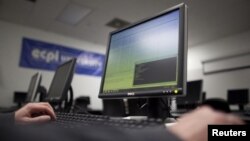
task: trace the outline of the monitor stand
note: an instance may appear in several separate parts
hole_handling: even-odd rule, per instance
[[[49,100],[49,102],[53,108],[56,112],[67,112],[67,113],[71,112],[71,110],[73,103],[73,90],[72,86],[70,86],[64,98],[65,99],[59,100]]]
[[[147,111],[148,109],[147,113],[148,118],[156,118],[165,119],[171,117],[170,112],[170,108],[169,103],[170,103],[168,98],[148,98],[147,101],[148,105],[147,106]]]
[[[173,121],[172,117],[170,113],[170,98],[164,98],[160,97],[162,98],[153,98],[141,99],[137,99],[129,100],[128,105],[129,103],[129,115],[124,119],[149,119],[147,118],[161,119],[165,121]],[[136,103],[141,103],[137,105]],[[138,106],[139,105],[141,106]],[[131,111],[132,110],[134,111]]]
[[[238,107],[239,107],[239,111],[244,111],[244,105],[243,104],[239,104]]]
[[[38,91],[38,92],[40,95],[39,96],[39,100],[40,102],[44,102],[45,98],[46,98],[47,92],[46,88],[43,86],[39,86]],[[36,100],[36,95],[35,98]]]

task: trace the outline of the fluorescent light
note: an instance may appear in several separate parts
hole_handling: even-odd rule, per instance
[[[67,5],[62,12],[57,18],[57,20],[66,24],[72,25],[76,25],[77,24],[85,17],[91,12],[91,9],[84,7],[80,5],[73,3],[71,3]]]

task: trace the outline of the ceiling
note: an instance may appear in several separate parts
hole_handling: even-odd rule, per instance
[[[40,29],[83,40],[106,46],[109,33],[115,29],[105,25],[114,18],[119,18],[132,23],[145,18],[151,16],[179,3],[184,2],[188,5],[188,41],[189,47],[195,46],[201,44],[214,40],[249,30],[250,30],[250,0],[181,0],[105,0],[0,0],[0,20],[2,20]],[[77,24],[72,26],[58,21],[57,18],[62,12],[66,6],[71,3],[74,3],[91,9],[91,12]]]

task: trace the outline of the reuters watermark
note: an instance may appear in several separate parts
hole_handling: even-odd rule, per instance
[[[208,141],[212,141],[220,139],[227,139],[231,138],[232,139],[236,139],[240,141],[245,141],[250,140],[250,125],[208,125]]]

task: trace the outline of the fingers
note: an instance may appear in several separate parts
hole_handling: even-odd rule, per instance
[[[43,115],[41,116],[40,116],[32,118],[26,118],[25,121],[27,123],[40,123],[47,122],[51,120],[51,117],[48,115]]]
[[[239,117],[229,114],[228,113],[228,117],[227,115],[225,119],[229,124],[245,124],[244,121],[242,121]]]
[[[214,117],[214,121],[212,122],[216,123],[221,124],[219,123],[230,124],[244,124],[244,123],[239,117],[235,115],[222,112],[211,109],[210,114],[211,115]]]
[[[41,104],[47,106],[49,107],[47,108],[51,108],[49,109],[53,110],[52,106],[48,103],[46,102],[42,102],[37,104]]]
[[[32,103],[28,105],[29,111],[30,111],[30,115],[34,114],[33,113],[37,114],[36,113],[48,114],[51,118],[51,119],[55,120],[56,118],[55,114],[51,106],[48,105],[50,104],[42,103]],[[41,114],[40,116],[42,116]]]
[[[54,110],[50,104],[46,102],[40,102],[42,103],[38,103],[43,105],[46,106],[51,109],[52,112],[53,110],[53,117],[51,118],[56,119],[56,114],[55,116]]]
[[[208,106],[203,106],[195,110],[193,110],[193,111],[183,115],[182,117],[178,119],[178,121],[187,120],[188,120],[192,121],[194,117],[193,115],[197,115],[196,117],[196,121],[200,120],[202,123],[211,124],[244,124],[244,122],[238,117],[234,115],[217,111]]]

